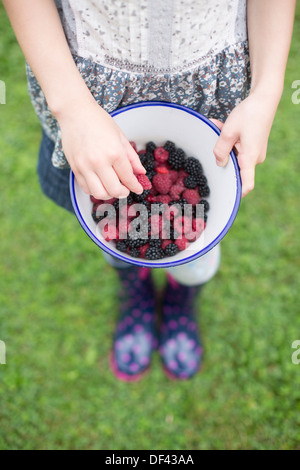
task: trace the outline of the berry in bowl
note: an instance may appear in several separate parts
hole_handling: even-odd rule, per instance
[[[144,189],[141,195],[132,193],[125,199],[98,200],[84,193],[72,172],[70,174],[70,189],[73,206],[80,224],[93,241],[106,252],[122,260],[136,265],[154,267],[171,267],[191,261],[203,255],[219,243],[231,226],[237,214],[241,197],[241,184],[239,170],[236,158],[232,151],[227,167],[221,168],[216,165],[213,149],[220,131],[211,121],[191,109],[175,104],[160,102],[145,102],[122,108],[112,113],[113,118],[131,142],[146,170],[146,174],[137,176]]]

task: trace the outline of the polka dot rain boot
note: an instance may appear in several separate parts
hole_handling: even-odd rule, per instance
[[[121,268],[117,269],[118,274],[121,281],[120,304],[120,315],[115,334],[113,348],[110,359],[110,365],[113,372],[118,379],[125,381],[135,381],[140,379],[149,368],[152,352],[158,345],[156,326],[155,309],[155,296],[154,285],[148,268],[139,268],[135,266],[127,268]]]
[[[159,347],[160,355],[164,366],[164,370],[167,376],[172,379],[186,379],[190,378],[199,370],[201,363],[203,350],[201,344],[196,321],[195,300],[201,289],[201,286],[196,286],[190,287],[178,283],[168,273],[167,277],[168,281],[164,293],[162,303],[162,317]]]

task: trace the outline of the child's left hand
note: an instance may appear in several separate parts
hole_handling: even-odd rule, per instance
[[[215,119],[211,119],[221,130],[221,134],[215,146],[214,152],[218,166],[224,166],[228,163],[230,151],[235,147],[238,153],[238,160],[242,182],[242,198],[254,188],[255,172],[255,166],[263,162],[266,156],[269,135],[278,103],[278,100],[273,96],[260,95],[253,92],[233,110],[224,123]]]

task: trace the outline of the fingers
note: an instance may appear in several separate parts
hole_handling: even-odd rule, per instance
[[[93,173],[89,173],[86,181],[83,177],[79,175],[78,177],[76,176],[78,182],[84,191],[86,193],[93,196],[97,199],[101,199],[104,200],[109,199],[112,197],[106,190],[97,175]],[[84,184],[80,184],[83,182],[84,180]]]
[[[129,194],[129,189],[122,184],[121,183],[116,173],[112,167],[106,167],[101,174],[101,181],[104,187],[111,197],[122,198],[127,197]]]
[[[128,158],[128,159],[135,174],[144,174],[147,172],[146,171],[142,164],[138,155],[126,138],[125,139],[124,137],[125,141],[123,141]]]
[[[125,186],[133,192],[140,194],[144,191],[142,186],[138,181],[136,177],[133,172],[133,169],[128,159],[119,159],[114,165],[113,167],[120,180],[124,185]]]
[[[217,119],[211,118],[209,119],[218,127],[220,128],[218,129],[222,129],[223,125],[225,124]]]
[[[214,153],[216,160],[217,165],[222,167],[227,164],[230,156],[230,152],[231,152],[238,139],[238,134],[234,132],[227,130],[226,123],[222,129],[220,135],[214,148]]]
[[[250,168],[250,166],[246,168],[241,168],[240,171],[242,182],[242,197],[245,197],[248,193],[254,189],[255,183],[255,168],[251,166]]]

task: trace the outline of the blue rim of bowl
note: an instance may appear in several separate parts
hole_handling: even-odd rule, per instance
[[[87,225],[81,213],[77,203],[75,192],[75,176],[71,169],[70,174],[70,192],[72,204],[77,218],[83,229],[96,245],[112,256],[122,261],[142,267],[163,268],[178,266],[192,261],[204,255],[217,245],[225,236],[231,227],[236,217],[240,205],[242,190],[240,171],[236,156],[233,151],[230,154],[234,166],[236,179],[236,196],[234,206],[231,214],[224,228],[214,240],[208,245],[198,252],[181,260],[166,262],[158,260],[151,263],[146,260],[141,261],[131,258],[125,256],[120,253],[110,249],[99,240],[92,232]],[[159,106],[175,108],[183,111],[194,116],[204,122],[218,135],[220,135],[220,129],[212,122],[207,118],[199,113],[187,107],[181,105],[163,101],[145,101],[123,107],[116,110],[111,113],[112,117],[132,109],[149,106]]]

